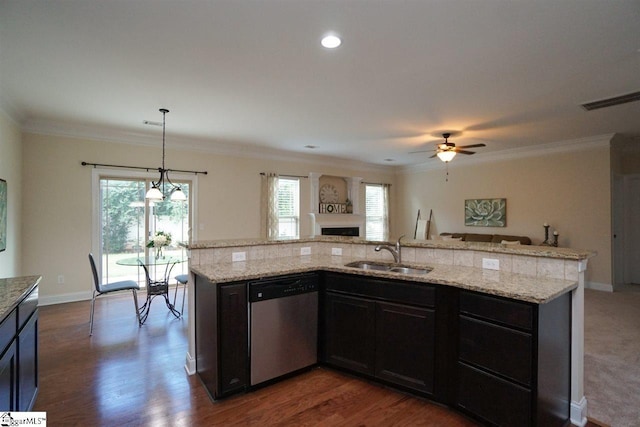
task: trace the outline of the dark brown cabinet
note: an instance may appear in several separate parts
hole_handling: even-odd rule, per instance
[[[435,309],[416,306],[418,305],[434,306],[434,290],[432,285],[419,285],[398,281],[365,278],[329,273],[325,276],[324,325],[322,358],[325,363],[368,375],[393,384],[428,393],[432,393],[435,364]],[[406,305],[407,301],[415,305]]]
[[[195,280],[195,292],[196,314],[195,318],[196,348],[196,371],[212,397],[216,399],[245,389],[248,385],[248,340],[247,294],[245,282],[215,285],[204,278],[196,275]]]
[[[37,309],[38,295],[38,287],[36,286],[31,291],[0,323],[0,411],[30,411],[34,405],[38,390],[38,356],[37,352],[38,340],[38,313]]]
[[[376,307],[376,362],[375,377],[413,389],[429,393],[433,393],[433,383],[435,363],[435,321],[434,310],[403,305],[377,302]]]
[[[329,366],[346,370],[429,398],[466,413],[486,425],[507,426],[564,426],[569,424],[571,319],[571,293],[564,294],[545,304],[534,304],[446,286],[325,271],[322,275],[320,298],[319,361]],[[214,399],[249,388],[248,307],[246,282],[213,285],[201,276],[195,276],[196,312],[196,350],[197,372]],[[3,366],[11,366],[9,359],[3,359]]]
[[[525,426],[562,426],[567,424],[569,419],[570,372],[570,294],[563,295],[548,303],[537,305],[465,291],[459,291],[459,319],[457,377],[457,406],[490,424],[504,426],[518,425]]]
[[[331,364],[365,374],[373,375],[375,370],[375,302],[366,299],[347,296],[331,293],[327,293],[325,299],[325,309],[324,358],[326,362]]]
[[[14,341],[11,341],[8,347],[5,348],[4,351],[0,357],[0,411],[14,411],[17,407],[17,353],[16,349],[17,347]]]

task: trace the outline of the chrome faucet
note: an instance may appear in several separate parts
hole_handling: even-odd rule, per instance
[[[378,252],[383,249],[385,249],[389,251],[393,256],[396,263],[401,263],[402,261],[401,250],[401,239],[406,235],[403,235],[398,238],[394,248],[392,245],[379,245],[375,247],[375,251]]]

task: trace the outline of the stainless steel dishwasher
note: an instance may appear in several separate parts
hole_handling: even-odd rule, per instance
[[[250,374],[252,386],[318,363],[317,362],[318,316],[318,279],[316,274],[299,274],[249,282],[250,352]]]

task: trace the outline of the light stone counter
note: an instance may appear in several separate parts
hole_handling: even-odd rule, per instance
[[[430,265],[410,263],[413,267],[432,267],[432,271],[426,274],[407,274],[354,268],[345,266],[348,262],[360,260],[342,256],[315,255],[240,262],[225,262],[192,267],[192,271],[206,278],[213,283],[221,283],[256,279],[264,277],[313,271],[329,271],[375,277],[379,277],[450,286],[538,304],[545,303],[560,295],[575,289],[579,285],[576,281],[540,278],[501,271],[486,270],[470,267],[441,265],[437,264]]]
[[[22,301],[41,280],[41,276],[23,276],[25,277],[2,278],[0,280],[0,321],[2,321],[11,311],[14,308]]]
[[[572,260],[584,260],[596,255],[595,251],[579,249],[553,247],[549,246],[517,245],[512,245],[493,243],[429,240],[418,240],[402,239],[402,248],[445,249],[479,251],[504,254]],[[190,249],[239,248],[243,247],[276,245],[281,246],[320,243],[330,244],[365,245],[377,245],[384,242],[366,240],[361,238],[334,236],[319,236],[307,238],[282,240],[250,239],[237,239],[206,241],[198,241],[183,246]]]

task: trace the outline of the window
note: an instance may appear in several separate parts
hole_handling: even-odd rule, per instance
[[[149,239],[157,230],[172,234],[172,242],[165,250],[165,254],[186,259],[185,249],[178,244],[189,240],[192,196],[187,202],[176,202],[168,200],[152,203],[145,199],[145,194],[151,184],[151,179],[141,174],[109,172],[108,176],[104,171],[94,171],[95,191],[94,244],[92,251],[97,260],[102,282],[112,282],[122,280],[135,280],[144,286],[145,278],[143,270],[120,265],[116,262],[125,258],[153,255],[146,246]],[[192,181],[179,179],[173,181],[179,184],[187,196],[192,192]],[[187,273],[187,263],[178,263],[172,271],[172,275]]]
[[[388,186],[379,184],[367,184],[365,187],[365,213],[366,223],[365,232],[367,240],[385,241],[388,237]]]
[[[278,215],[278,236],[282,238],[299,238],[299,180],[295,178],[280,177],[278,181],[278,201],[277,205]]]

